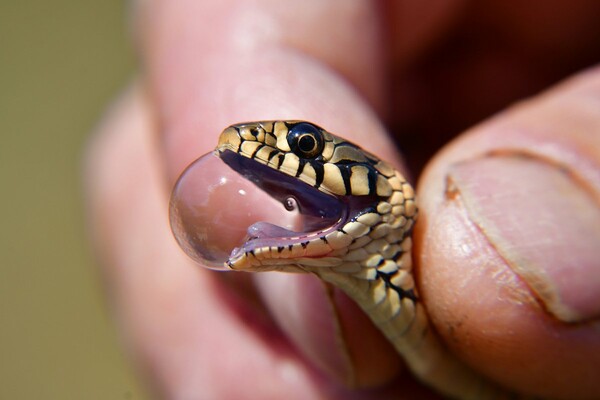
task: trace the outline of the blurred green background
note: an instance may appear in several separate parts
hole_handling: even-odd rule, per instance
[[[124,2],[80,0],[76,1],[59,0],[50,2],[35,0],[16,1],[0,0],[0,213],[0,399],[145,399],[118,345],[118,337],[102,294],[98,273],[86,244],[82,202],[82,150],[89,134],[107,104],[132,75],[133,61],[126,23],[127,11]]]

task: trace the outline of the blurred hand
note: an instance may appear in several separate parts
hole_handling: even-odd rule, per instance
[[[600,195],[600,69],[589,70],[508,109],[464,133],[438,153],[438,149],[461,130],[571,72],[597,61],[600,47],[599,3],[595,1],[546,1],[541,7],[493,1],[474,4],[457,0],[441,2],[314,0],[304,1],[137,1],[133,10],[134,31],[143,74],[108,112],[87,153],[87,194],[92,236],[106,276],[108,291],[130,353],[154,389],[165,398],[287,398],[412,398],[437,397],[408,376],[395,352],[352,302],[336,290],[330,293],[313,277],[278,274],[216,274],[194,265],[178,247],[170,231],[167,212],[170,188],[186,165],[215,146],[218,134],[229,124],[247,120],[304,118],[359,144],[408,173],[407,164],[415,174],[426,164],[418,186],[420,214],[414,237],[418,287],[435,326],[448,347],[477,371],[517,392],[556,398],[600,398],[600,391]],[[392,143],[400,144],[406,164]],[[383,126],[391,127],[393,139]]]

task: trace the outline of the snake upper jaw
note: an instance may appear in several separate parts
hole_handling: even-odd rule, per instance
[[[239,148],[241,143],[241,139],[240,135],[237,130],[233,127],[229,127],[220,134],[218,143],[217,148],[218,151],[225,150],[229,149],[234,151]]]

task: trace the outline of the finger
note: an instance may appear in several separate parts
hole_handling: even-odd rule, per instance
[[[182,254],[172,238],[164,210],[168,201],[165,191],[151,108],[138,88],[125,95],[111,110],[90,144],[86,159],[86,183],[89,221],[96,252],[100,260],[113,308],[119,320],[128,350],[145,378],[145,383],[156,391],[160,398],[195,398],[199,395],[209,398],[276,398],[296,399],[315,398],[348,399],[391,398],[397,391],[393,385],[375,390],[356,391],[333,385],[309,367],[281,336],[243,286],[238,284],[234,288],[214,275],[199,269]],[[411,398],[431,398],[424,388],[405,377],[394,381]]]
[[[239,121],[269,119],[304,119],[312,121],[359,144],[399,166],[400,160],[377,117],[384,107],[379,23],[375,5],[367,2],[315,1],[298,3],[266,1],[251,2],[176,2],[158,1],[145,4],[139,9],[138,22],[147,77],[161,126],[169,176],[171,182],[191,160],[215,147],[217,136],[224,127]],[[277,323],[309,359],[344,382],[356,385],[375,385],[388,380],[398,372],[397,355],[372,325],[339,295],[328,296],[321,285],[313,280],[286,275],[278,276],[259,275],[257,287]],[[305,293],[320,293],[308,299]],[[291,287],[295,290],[281,291]]]
[[[99,130],[90,148],[86,177],[90,223],[97,253],[100,257],[114,309],[124,333],[127,346],[150,386],[164,398],[247,398],[249,387],[257,398],[317,398],[324,389],[319,376],[306,365],[272,325],[252,298],[238,294],[216,276],[200,270],[181,253],[170,232],[167,213],[168,195],[165,187],[151,109],[138,88],[131,91],[115,106]]]
[[[201,2],[185,1],[175,5],[166,1],[149,2],[138,11],[138,23],[147,75],[161,123],[164,127],[169,167],[175,176],[198,155],[197,151],[211,149],[218,134],[234,121],[281,118],[307,118],[349,138],[362,140],[369,149],[396,162],[398,158],[373,111],[380,112],[384,107],[382,74],[383,70],[378,19],[375,7],[357,2],[350,3],[339,0],[317,1],[280,5],[276,2],[264,0],[249,5],[235,1]]]
[[[415,235],[422,293],[436,327],[455,353],[484,374],[509,387],[537,396],[563,398],[592,398],[600,396],[597,372],[600,367],[600,273],[600,114],[598,106],[600,91],[600,69],[595,69],[574,78],[543,94],[510,109],[471,131],[449,146],[430,164],[419,184],[421,218]]]

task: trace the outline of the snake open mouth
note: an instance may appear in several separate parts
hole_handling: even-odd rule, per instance
[[[281,203],[287,211],[300,213],[298,223],[292,230],[272,223],[263,221],[257,222],[248,227],[247,236],[242,246],[234,249],[230,258],[234,259],[245,253],[258,248],[278,246],[287,246],[305,242],[336,229],[347,221],[350,210],[348,199],[327,194],[297,179],[252,159],[237,154],[226,149],[220,156],[222,160],[234,170],[253,183],[272,198]]]
[[[303,182],[297,177],[291,176],[263,163],[228,150],[208,154],[198,159],[186,169],[176,185],[171,198],[170,216],[172,229],[181,247],[193,258],[200,263],[216,269],[224,269],[224,263],[234,261],[245,254],[262,248],[287,247],[316,239],[338,229],[357,213],[365,208],[365,204],[373,199],[368,197],[346,196],[337,196],[325,193]]]

